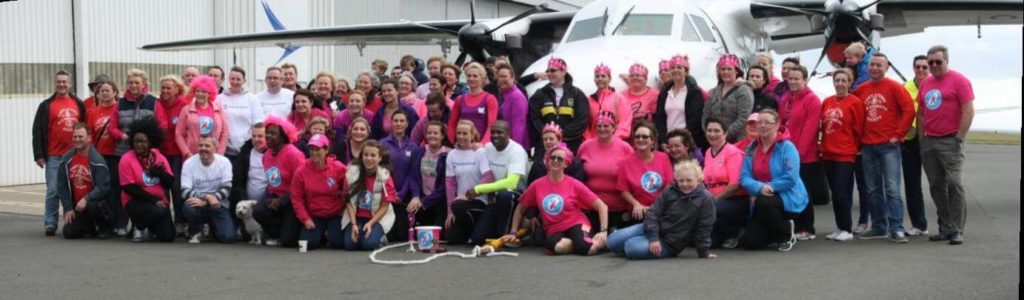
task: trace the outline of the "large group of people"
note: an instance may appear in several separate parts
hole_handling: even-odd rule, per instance
[[[296,65],[286,64],[265,69],[265,90],[256,94],[245,90],[247,74],[243,67],[211,68],[202,76],[196,68],[158,78],[159,93],[151,92],[149,75],[139,69],[129,69],[123,91],[104,74],[88,85],[93,95],[83,101],[71,93],[71,75],[61,71],[54,76],[55,93],[39,105],[33,126],[34,159],[46,172],[45,235],[54,236],[62,219],[64,238],[127,236],[132,242],[186,240],[190,243],[250,241],[255,223],[266,236],[265,245],[293,247],[304,241],[310,248],[368,250],[407,240],[410,226],[441,226],[448,245],[480,245],[490,240],[519,241],[542,247],[550,254],[594,255],[607,249],[633,259],[672,257],[691,246],[700,258],[716,258],[711,248],[792,249],[799,240],[816,239],[813,204],[832,203],[837,228],[825,238],[837,241],[884,238],[899,244],[929,233],[921,188],[922,167],[938,212],[938,232],[928,239],[956,244],[964,242],[963,142],[973,117],[973,91],[965,76],[949,69],[949,50],[940,45],[913,59],[914,79],[901,83],[886,76],[892,62],[884,54],[858,43],[847,48],[845,63],[830,72],[835,91],[824,98],[807,86],[808,70],[795,58],[786,58],[777,77],[772,55],[758,54],[745,70],[736,54],[724,54],[716,64],[718,85],[702,88],[689,73],[690,61],[684,54],[665,59],[659,66],[656,86],[648,86],[649,67],[636,63],[617,77],[604,63],[594,67],[595,92],[577,89],[563,57],[549,59],[546,72],[520,77],[503,56],[456,66],[437,56],[425,61],[406,55],[389,75],[386,60],[377,60],[353,81],[321,71],[303,88],[298,82]],[[861,208],[857,225],[851,216],[856,182]],[[547,79],[545,86],[528,96],[522,84]],[[610,83],[620,77],[628,87],[616,92]],[[910,230],[903,227],[904,204],[910,215]],[[235,214],[242,201],[250,213]],[[520,229],[530,229],[531,235],[517,236]],[[901,180],[908,196],[901,197]]]

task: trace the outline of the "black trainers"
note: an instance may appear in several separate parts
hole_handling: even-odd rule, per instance
[[[56,230],[56,228],[46,228],[45,231],[45,236],[47,237],[51,237],[55,236]]]
[[[963,243],[963,234],[959,232],[956,233],[952,234],[951,233],[949,240],[949,244],[952,245],[959,245]]]
[[[928,241],[934,241],[932,242],[939,241],[947,241],[951,239],[951,234],[947,233],[939,232],[938,234],[930,236]]]

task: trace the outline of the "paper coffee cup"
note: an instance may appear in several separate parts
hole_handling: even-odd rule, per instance
[[[299,248],[299,252],[302,253],[306,253],[308,248],[308,241],[304,240],[299,240],[301,241],[298,241]]]

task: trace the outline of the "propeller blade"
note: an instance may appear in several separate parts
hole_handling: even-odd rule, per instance
[[[878,4],[879,3],[883,1],[881,0],[877,0],[869,4],[861,6],[857,11],[857,12],[861,12],[866,9]]]
[[[470,25],[475,25],[475,0],[471,0],[470,3],[471,22]]]
[[[860,37],[868,47],[875,48],[876,50],[881,49],[874,45],[871,41],[862,31],[858,29],[857,32]],[[889,65],[895,73],[899,76],[902,81],[906,81],[907,79],[906,78],[898,68],[897,68],[890,60]]]
[[[807,15],[816,15],[827,16],[828,12],[820,9],[798,8],[780,5],[766,3],[756,2],[752,2],[751,5],[756,5],[786,10],[800,14]]]
[[[439,28],[427,25],[417,22],[404,19],[399,20],[402,22],[408,23],[415,26],[424,28],[436,31],[438,32],[447,33],[457,37],[458,36],[458,32],[452,30]]]
[[[812,70],[812,72],[811,77],[812,77],[818,74],[817,69],[823,59],[826,55],[828,49],[835,40],[836,36],[836,35],[833,31],[829,36],[827,41],[822,50],[818,60],[817,61]]]
[[[543,3],[517,15],[505,22],[496,27],[485,32],[485,35],[489,35],[495,31],[511,23],[518,21],[531,15],[542,10],[547,8],[547,3]]]
[[[774,35],[770,38],[773,40],[778,41],[790,39],[806,37],[811,36],[818,36],[823,34],[822,30],[817,32],[800,33],[788,34]]]
[[[455,61],[455,65],[461,67],[465,61],[466,57],[467,59],[468,52],[462,51]]]

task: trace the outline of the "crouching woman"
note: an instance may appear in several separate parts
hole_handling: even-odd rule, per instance
[[[642,224],[638,224],[616,231],[608,237],[609,250],[623,255],[630,259],[643,259],[673,257],[678,255],[689,244],[693,244],[700,258],[716,258],[717,256],[710,252],[712,228],[715,222],[716,212],[714,204],[715,198],[702,186],[703,174],[698,164],[693,161],[685,161],[676,165],[674,169],[675,184],[664,190],[652,205],[645,216]]]

